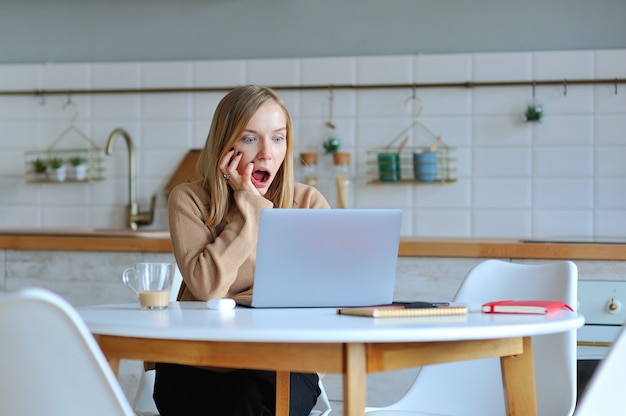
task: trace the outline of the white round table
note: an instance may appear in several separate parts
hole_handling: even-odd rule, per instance
[[[121,359],[129,359],[206,366],[273,370],[277,372],[277,416],[288,416],[289,371],[342,373],[344,377],[344,413],[350,415],[363,415],[365,410],[366,373],[427,365],[441,362],[499,356],[506,375],[504,381],[509,409],[517,414],[533,415],[536,411],[531,337],[574,330],[584,324],[583,317],[573,312],[563,311],[548,315],[515,315],[471,313],[461,316],[398,318],[374,318],[340,315],[328,308],[251,309],[238,307],[227,311],[209,310],[203,302],[172,302],[166,310],[143,310],[136,304],[103,305],[78,308],[80,314],[96,338],[116,372]]]

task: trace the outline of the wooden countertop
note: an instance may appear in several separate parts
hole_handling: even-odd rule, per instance
[[[37,250],[93,251],[132,252],[172,252],[170,239],[168,237],[152,238],[125,236],[77,235],[57,235],[43,234],[39,235],[31,234],[26,235],[12,234],[3,234],[0,230],[0,249]]]
[[[399,256],[438,257],[502,258],[535,259],[603,260],[626,260],[626,243],[559,242],[526,242],[518,240],[441,239],[432,240],[408,238],[402,239],[399,250]]]
[[[544,259],[614,260],[626,260],[626,243],[556,242],[524,242],[517,240],[444,239],[402,238],[399,248],[399,257],[446,257]],[[23,233],[0,230],[0,249],[23,250],[103,251],[122,252],[171,252],[171,243],[165,232],[149,233],[140,233],[135,236],[112,233],[105,235],[90,233],[67,233],[59,235],[48,232],[38,233],[34,231]]]

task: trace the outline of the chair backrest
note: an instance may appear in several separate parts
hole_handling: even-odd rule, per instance
[[[74,308],[59,296],[43,289],[32,288],[0,295],[0,415],[58,415],[71,416],[96,415],[101,416],[134,415],[114,374],[94,338]]]
[[[174,276],[170,293],[170,297],[169,301],[172,302],[176,302],[180,288],[181,285],[183,280],[182,275],[177,265],[175,268],[175,272]]]
[[[422,368],[410,389],[400,400],[389,408],[468,416],[475,415],[506,415],[500,363],[497,358],[429,366]],[[563,301],[575,309],[577,300],[577,267],[573,262],[567,261],[539,264],[521,264],[495,260],[486,260],[472,269],[464,280],[453,301],[465,303],[473,307],[489,301],[504,299],[546,299]],[[533,350],[536,380],[538,414],[553,416],[571,415],[576,401],[576,331],[564,333],[533,337]]]
[[[624,391],[624,374],[626,374],[626,326],[625,324],[611,346],[607,354],[598,365],[584,391],[575,411],[575,416],[594,416],[601,415],[622,414],[626,409],[626,395]]]

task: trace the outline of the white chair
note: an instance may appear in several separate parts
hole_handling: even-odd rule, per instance
[[[153,399],[153,394],[155,378],[155,370],[142,371],[134,400],[133,407],[137,415],[142,416],[160,416]],[[322,392],[314,409],[309,416],[325,416],[329,414],[331,410],[330,403],[322,383],[320,379],[319,386]],[[177,301],[178,290],[182,282],[182,276],[177,266],[172,286],[172,290],[170,294],[170,301],[173,302]]]
[[[58,295],[43,289],[31,288],[0,295],[0,415],[6,415],[123,416],[135,415],[117,380],[94,338],[74,308]]]
[[[332,409],[330,402],[321,379],[319,381],[319,386],[321,393],[314,408],[310,413],[309,416],[326,416],[330,414]]]
[[[626,411],[626,395],[624,389],[624,374],[626,374],[626,324],[621,330],[618,336],[612,344],[607,354],[598,365],[584,391],[576,408],[575,416],[596,416],[601,415],[624,414]]]
[[[365,409],[368,416],[407,416],[437,414],[471,416],[498,416],[506,414],[501,372],[499,359],[493,358],[454,363],[449,363],[423,367],[406,394],[390,406]],[[546,299],[563,301],[575,309],[577,300],[577,267],[573,262],[567,261],[531,265],[513,263],[497,260],[486,260],[472,269],[466,277],[456,295],[454,301],[468,304],[473,308],[485,302],[503,299]],[[564,416],[573,414],[576,398],[576,330],[564,333],[532,337],[535,372],[538,414],[548,416]]]

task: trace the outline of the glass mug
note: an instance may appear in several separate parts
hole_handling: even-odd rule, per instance
[[[175,267],[173,263],[146,263],[136,263],[133,267],[125,269],[122,276],[123,283],[133,292],[138,296],[140,306],[145,309],[164,309],[168,307],[171,288],[175,271]]]

